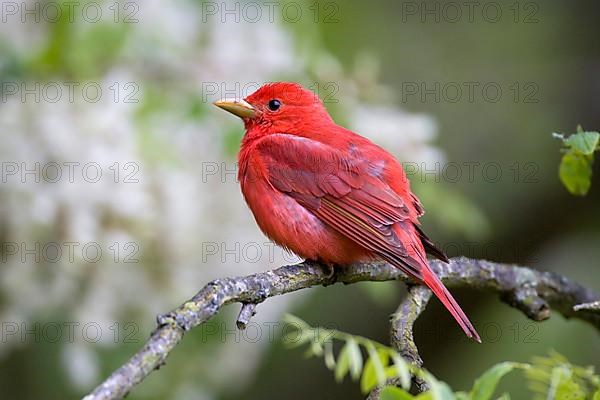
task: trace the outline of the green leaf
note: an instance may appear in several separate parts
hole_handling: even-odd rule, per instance
[[[571,194],[582,196],[588,192],[591,184],[592,168],[592,157],[572,150],[570,150],[565,154],[563,155],[559,169],[559,177],[565,186]]]
[[[585,400],[586,396],[586,393],[576,381],[572,370],[568,366],[562,365],[554,368],[552,371],[552,377],[546,399],[554,399]]]
[[[369,392],[379,384],[376,368],[374,364],[374,358],[378,360],[380,366],[386,366],[389,362],[389,356],[387,352],[383,350],[377,351],[375,357],[369,351],[369,357],[365,365],[361,379],[360,383],[361,391],[364,395]],[[387,375],[384,370],[383,375],[385,376]]]
[[[347,342],[340,352],[337,359],[335,371],[334,373],[336,382],[341,382],[344,378],[347,373],[348,373],[350,364],[350,358],[349,351],[350,353],[348,342]]]
[[[423,378],[430,388],[429,391],[418,396],[417,398],[421,400],[423,399],[442,400],[455,400],[454,394],[447,384],[443,382],[438,380],[430,373],[424,370],[423,371]],[[422,396],[427,395],[429,396]]]
[[[381,400],[409,400],[416,398],[410,394],[403,389],[392,386],[388,386],[382,389],[381,396]]]
[[[436,386],[432,388],[433,398],[436,400],[455,400],[455,397],[453,392],[449,386],[444,382],[439,381],[437,386],[436,384]]]
[[[492,398],[492,396],[502,377],[520,365],[520,364],[509,362],[502,362],[504,363],[497,364],[483,373],[475,382],[471,391],[471,400],[487,400]]]
[[[600,400],[600,389],[596,391],[593,395],[592,400]]]
[[[362,371],[362,354],[359,346],[355,339],[349,338],[340,352],[335,368],[335,378],[337,382],[341,382],[349,371],[353,379],[358,379]]]
[[[511,362],[504,362],[495,365],[482,374],[475,382],[470,393],[472,400],[490,400],[498,384],[502,377],[519,365]]]
[[[353,380],[357,380],[360,376],[363,368],[363,361],[362,354],[360,348],[358,344],[355,339],[351,339],[346,343],[349,348],[350,366],[350,373]]]
[[[333,348],[331,340],[324,343],[324,359],[326,367],[331,370],[334,370],[336,365],[335,358],[333,352]]]
[[[559,176],[561,181],[571,194],[582,196],[588,193],[591,183],[593,156],[595,151],[599,149],[600,137],[600,132],[584,131],[579,124],[576,133],[565,138],[564,134],[553,133],[554,137],[560,139],[568,149],[562,158],[559,170]]]
[[[533,365],[526,372],[530,390],[537,394],[537,399],[586,399],[593,398],[592,393],[600,387],[600,377],[594,373],[593,367],[584,367],[573,365],[563,356],[554,351],[550,351],[548,357],[532,357]],[[600,400],[599,396],[596,400]]]
[[[579,152],[586,155],[590,155],[593,154],[597,147],[600,139],[600,133],[596,132],[581,132],[570,135],[568,138],[563,140],[566,145]]]
[[[427,391],[416,396],[415,399],[422,400],[432,400],[434,399],[433,394],[431,391]]]
[[[394,363],[394,367],[396,371],[396,374],[400,379],[401,384],[403,388],[409,390],[411,385],[411,374],[408,365],[404,359],[396,352],[392,352],[391,355]]]
[[[318,342],[313,341],[310,346],[306,353],[307,356],[319,356],[323,355],[323,351],[324,351],[322,344]]]

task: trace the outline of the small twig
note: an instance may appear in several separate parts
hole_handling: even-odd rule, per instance
[[[236,323],[238,329],[242,330],[246,329],[247,325],[252,317],[256,314],[256,304],[252,303],[244,303],[239,313]]]
[[[257,304],[271,297],[319,285],[328,285],[338,281],[347,284],[363,281],[384,281],[397,279],[409,282],[414,282],[396,268],[381,262],[371,262],[340,267],[333,276],[327,274],[325,267],[313,262],[304,262],[298,264],[281,267],[275,270],[242,277],[221,279],[210,282],[191,299],[169,313],[158,317],[158,326],[144,347],[87,396],[85,400],[112,399],[122,398],[153,371],[161,366],[170,352],[182,338],[184,332],[207,321],[220,311],[223,306],[236,302]],[[600,315],[592,312],[577,312],[572,309],[575,305],[600,301],[600,295],[555,273],[537,271],[527,268],[460,257],[452,259],[448,265],[438,261],[431,261],[431,267],[448,287],[466,287],[496,292],[502,294],[527,315],[536,319],[546,319],[550,314],[539,304],[545,304],[568,317],[580,318],[600,329]],[[522,295],[525,287],[528,295]]]
[[[600,301],[594,301],[596,302],[584,303],[576,305],[573,307],[574,311],[587,310],[598,312],[600,312]]]

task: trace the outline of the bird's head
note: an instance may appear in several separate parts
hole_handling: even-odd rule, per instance
[[[316,94],[295,83],[278,82],[266,84],[250,95],[243,99],[225,99],[214,102],[215,105],[241,118],[244,122],[247,133],[260,135],[280,133],[295,134],[303,136],[321,125],[332,121],[327,111]]]

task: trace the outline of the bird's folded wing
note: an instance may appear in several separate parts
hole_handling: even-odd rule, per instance
[[[262,139],[255,149],[260,152],[269,182],[276,189],[287,194],[318,217],[329,226],[366,249],[370,250],[390,262],[403,265],[407,272],[420,280],[421,261],[411,256],[406,249],[413,243],[403,243],[394,230],[392,225],[397,224],[405,229],[412,229],[413,223],[410,219],[410,211],[405,201],[388,186],[383,180],[373,173],[368,160],[361,160],[319,142],[291,135],[279,134]]]

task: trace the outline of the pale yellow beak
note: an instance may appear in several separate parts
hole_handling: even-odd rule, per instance
[[[222,99],[214,102],[213,104],[241,118],[254,118],[256,111],[249,103],[242,99]]]

